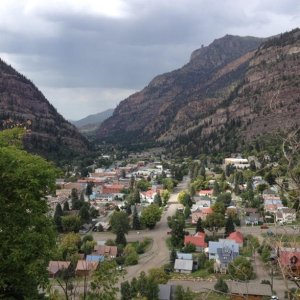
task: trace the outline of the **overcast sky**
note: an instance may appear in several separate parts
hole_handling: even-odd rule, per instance
[[[78,119],[116,106],[123,99],[146,86],[154,76],[180,67],[188,61],[192,51],[227,34],[266,37],[300,27],[300,0],[294,0],[86,0],[0,0],[0,57],[34,82],[61,114],[68,119]]]

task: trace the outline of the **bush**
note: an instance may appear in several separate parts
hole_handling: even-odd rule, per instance
[[[134,265],[138,264],[138,254],[135,252],[133,252],[131,253],[127,255],[126,254],[125,261],[126,262],[124,262],[126,266]]]
[[[218,277],[218,279],[215,285],[214,284],[214,289],[221,292],[226,293],[227,293],[229,289],[227,284],[223,279],[221,276],[219,279]]]
[[[195,252],[196,248],[195,245],[191,244],[192,243],[187,243],[187,245],[183,248],[183,252],[187,253],[191,253]]]

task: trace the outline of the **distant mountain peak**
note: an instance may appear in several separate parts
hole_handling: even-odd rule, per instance
[[[193,51],[190,61],[181,68],[155,77],[143,90],[132,95],[120,103],[111,117],[104,121],[97,132],[98,139],[127,144],[154,142],[158,141],[166,143],[175,151],[179,149],[188,153],[199,153],[199,151],[222,150],[234,151],[241,143],[251,139],[262,133],[270,132],[300,122],[300,108],[299,104],[300,84],[300,35],[297,29],[269,39],[228,35],[214,41],[209,45]],[[278,91],[276,103],[270,111],[269,102],[273,97],[274,89]]]

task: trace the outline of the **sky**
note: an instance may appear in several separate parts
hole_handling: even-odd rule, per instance
[[[100,112],[110,108],[115,108],[119,102],[146,86],[156,75],[176,69],[187,63],[193,50],[209,44],[215,39],[228,34],[263,37],[275,35],[300,26],[300,0],[117,0],[0,0],[0,57],[32,81],[44,94],[52,105],[67,119],[78,120],[88,115]]]

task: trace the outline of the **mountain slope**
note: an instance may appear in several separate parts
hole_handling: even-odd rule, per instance
[[[74,155],[87,151],[88,148],[86,139],[82,136],[74,126],[65,120],[47,100],[41,92],[35,87],[33,83],[20,74],[10,66],[0,60],[0,129],[10,128],[17,125],[26,127],[28,129],[24,141],[25,148],[31,152],[40,154],[51,159],[58,159],[69,158]]]
[[[178,70],[158,76],[152,80],[146,88],[121,102],[111,118],[107,119],[99,128],[98,137],[113,141],[136,143],[148,141],[160,141],[168,144],[172,151],[180,151],[185,154],[196,154],[200,151],[208,152],[213,150],[236,151],[245,143],[261,134],[292,126],[300,120],[299,92],[300,52],[299,39],[300,31],[297,29],[272,39],[265,40],[249,37],[226,36],[215,41],[210,45],[197,50],[193,52],[190,62]]]
[[[114,109],[108,109],[104,111],[99,113],[93,114],[79,120],[75,121],[69,121],[78,128],[82,127],[86,125],[93,124],[101,124],[103,121],[111,116],[112,116]]]
[[[193,52],[189,63],[184,66],[180,69],[155,77],[142,91],[133,95],[121,102],[114,112],[113,116],[106,120],[100,127],[98,134],[98,138],[105,138],[112,141],[124,140],[129,142],[139,140],[143,141],[160,139],[164,137],[173,125],[178,113],[182,111],[189,103],[196,101],[202,108],[208,105],[213,107],[226,98],[237,83],[241,76],[246,70],[249,59],[249,51],[256,49],[261,42],[259,38],[245,37],[227,36],[223,38],[216,40],[210,45],[202,48]],[[245,58],[240,58],[245,54]]]

